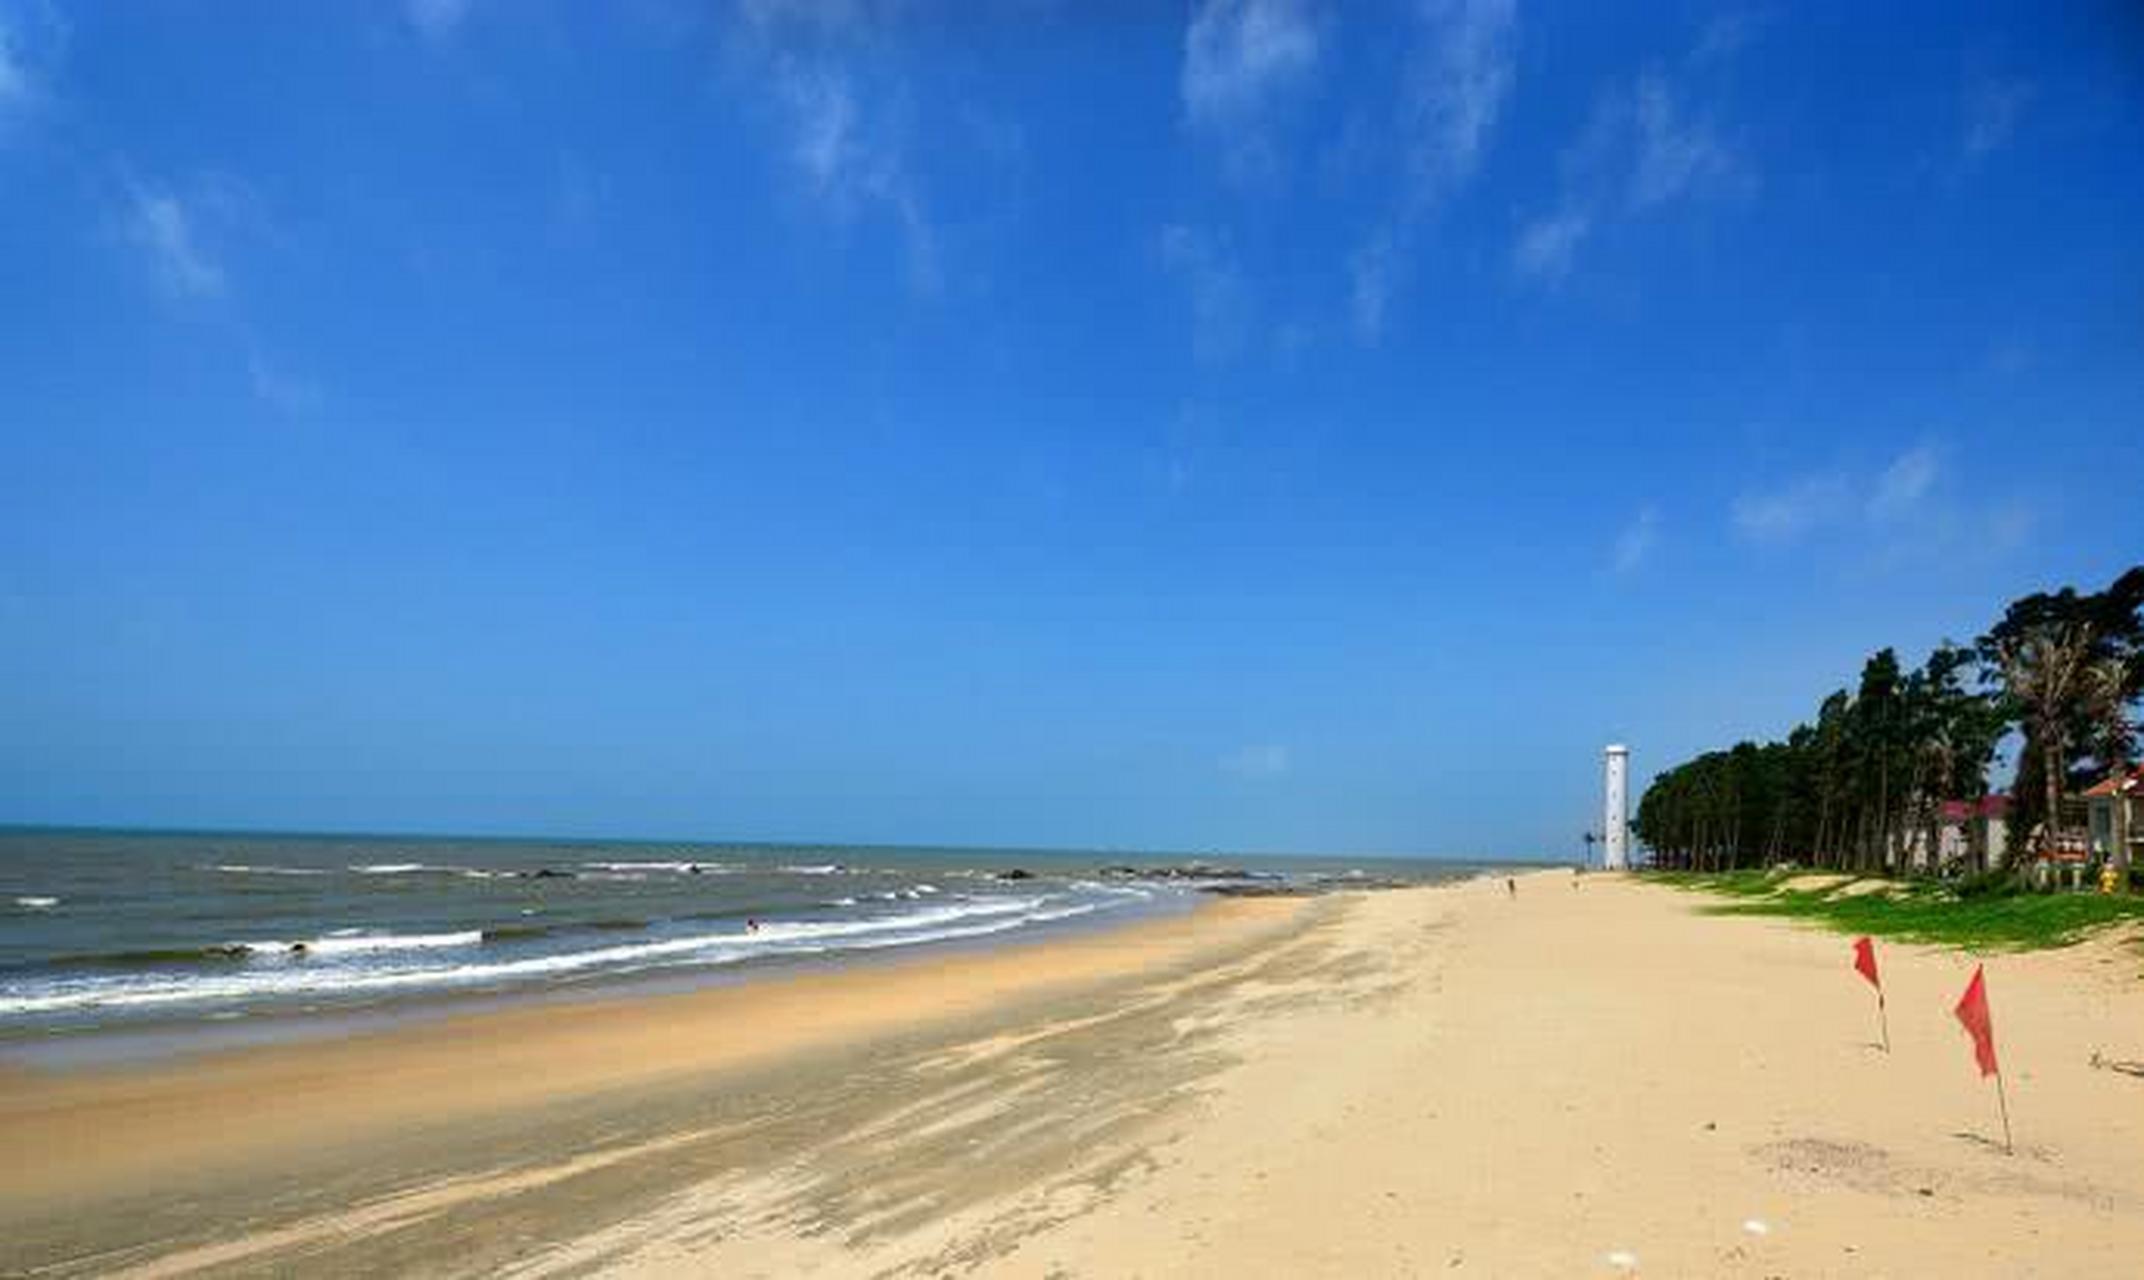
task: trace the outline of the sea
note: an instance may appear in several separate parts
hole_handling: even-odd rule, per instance
[[[0,829],[0,1050],[88,1033],[267,1023],[480,998],[591,990],[598,984],[731,980],[804,964],[847,963],[943,947],[988,945],[1190,910],[1207,892],[1426,882],[1474,873],[1478,864],[1408,859],[1233,857],[1041,850]]]

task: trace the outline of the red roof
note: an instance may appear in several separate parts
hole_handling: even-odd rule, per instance
[[[2144,782],[2144,764],[2125,774],[2113,774],[2082,793],[2086,798],[2106,797],[2114,795],[2118,786],[2125,791],[2136,785]]]
[[[1997,793],[1986,796],[1977,801],[1954,800],[1941,802],[1940,819],[1945,822],[1961,823],[1973,817],[2002,818],[2007,816],[2011,801],[2009,795]]]

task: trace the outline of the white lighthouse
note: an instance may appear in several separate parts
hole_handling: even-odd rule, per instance
[[[1604,867],[1608,870],[1622,870],[1628,867],[1627,777],[1628,747],[1622,744],[1611,744],[1605,748],[1604,801],[1603,827]]]

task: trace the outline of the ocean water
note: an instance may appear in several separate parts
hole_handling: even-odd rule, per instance
[[[0,1040],[111,1027],[200,1022],[357,1008],[451,994],[544,990],[632,975],[736,973],[746,966],[883,954],[903,948],[1031,937],[1039,932],[1190,908],[1210,882],[1163,872],[1182,859],[1065,852],[359,837],[0,831]],[[1470,870],[1452,863],[1305,859],[1218,859],[1263,881],[1431,880]]]

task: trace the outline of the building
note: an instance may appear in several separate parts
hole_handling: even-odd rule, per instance
[[[1946,801],[1939,806],[1936,857],[1939,868],[1961,862],[1970,867],[1989,868],[2001,866],[2007,853],[2008,819],[2012,798],[2000,793],[1988,795],[1976,801]]]
[[[1607,870],[1625,870],[1628,866],[1627,766],[1629,750],[1624,744],[1612,744],[1605,748],[1603,839],[1603,864]]]
[[[1933,829],[1934,841],[1931,852],[1930,830],[1917,822],[1904,837],[1903,857],[1906,865],[1920,872],[1940,872],[2000,867],[2008,852],[2008,819],[2012,798],[2005,794],[1992,794],[1977,800],[1942,801],[1937,808]]]
[[[2118,838],[2127,841],[2130,866],[2144,866],[2144,766],[2112,775],[2082,793],[2086,808],[2089,852],[2094,860],[2109,859],[2115,854]]]

